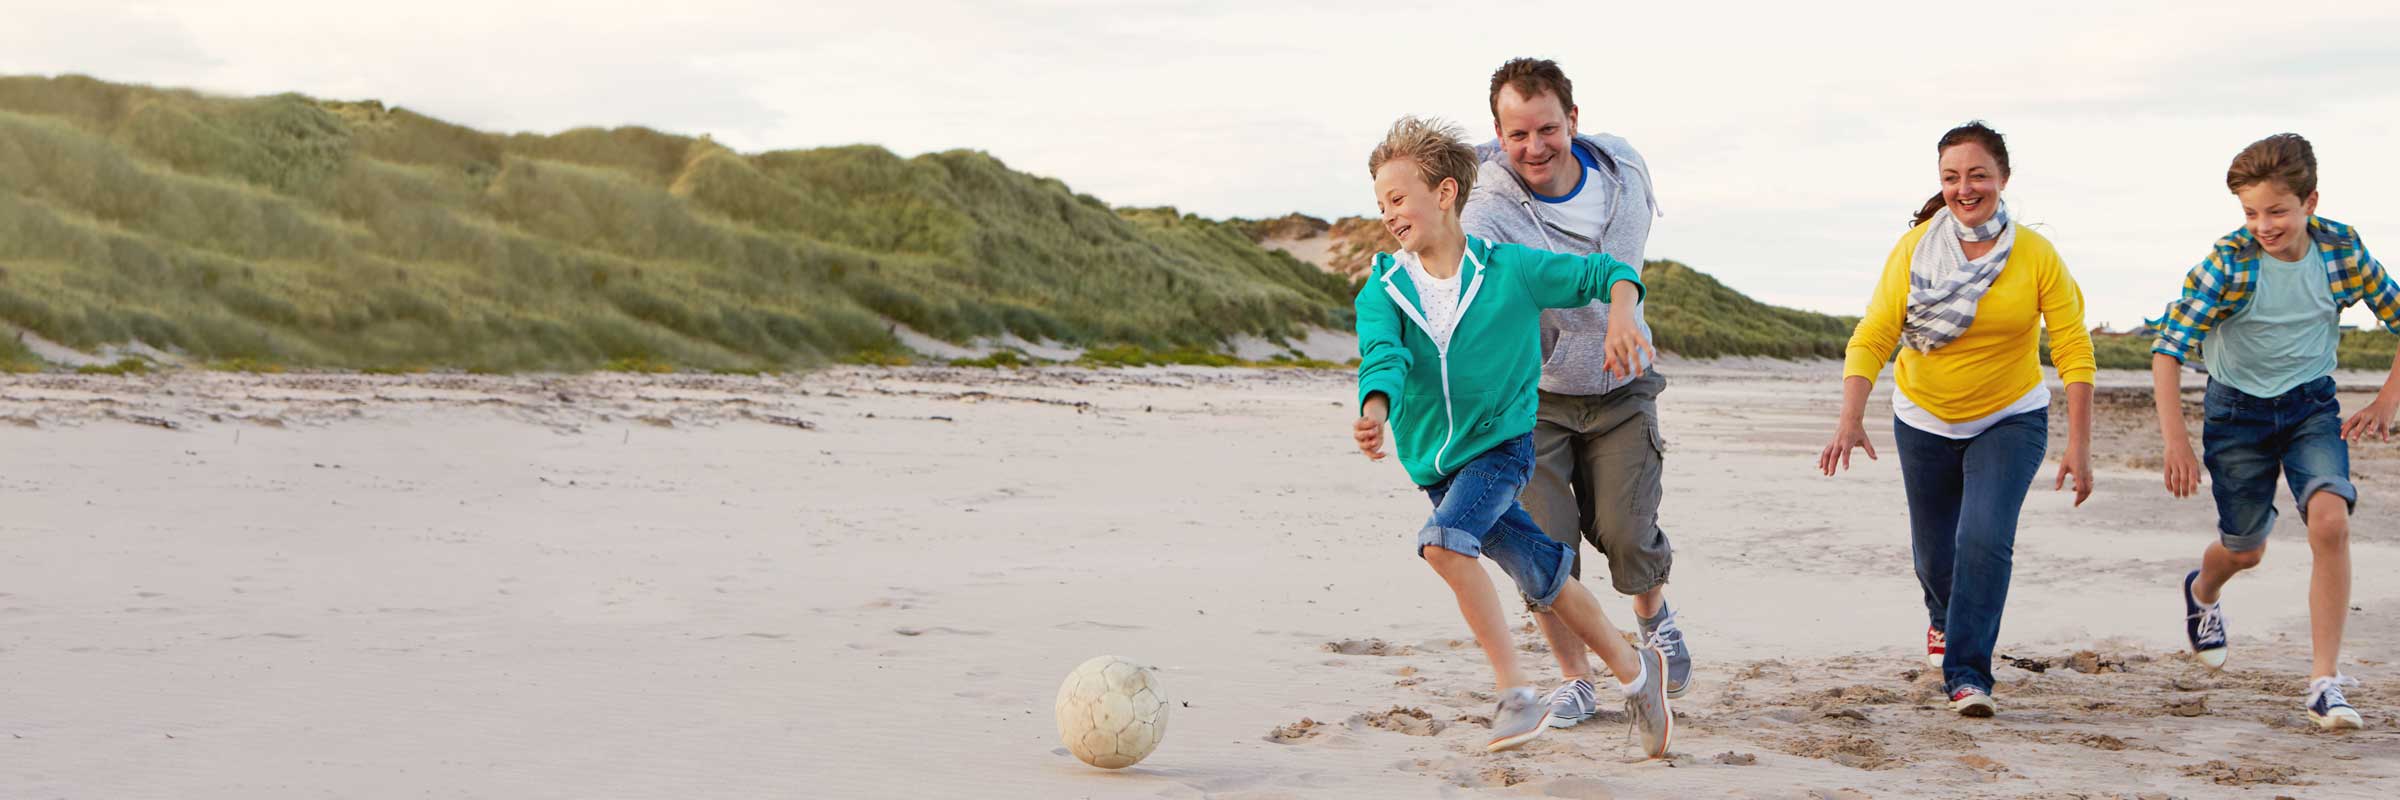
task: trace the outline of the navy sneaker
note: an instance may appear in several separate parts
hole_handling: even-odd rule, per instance
[[[2187,574],[2182,586],[2182,594],[2186,611],[2186,627],[2187,641],[2201,663],[2212,669],[2222,668],[2227,654],[2227,639],[2224,614],[2221,608],[2221,602],[2203,605],[2193,598],[2192,587],[2200,573],[2195,570]]]
[[[2358,686],[2357,680],[2337,675],[2312,680],[2306,703],[2306,710],[2311,720],[2324,730],[2358,730],[2364,725],[2357,711],[2347,703],[2342,691],[2344,687]]]

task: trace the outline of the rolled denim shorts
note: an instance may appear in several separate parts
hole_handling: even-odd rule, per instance
[[[2240,553],[2263,547],[2277,517],[2274,501],[2277,474],[2282,475],[2305,522],[2309,501],[2317,492],[2333,492],[2354,512],[2358,494],[2351,480],[2347,445],[2341,435],[2341,417],[2333,379],[2328,375],[2272,398],[2255,397],[2212,379],[2205,394],[2204,461],[2211,477],[2223,547]]]
[[[1490,558],[1513,580],[1530,609],[1547,610],[1570,577],[1575,552],[1545,534],[1520,504],[1517,497],[1530,476],[1533,454],[1532,438],[1529,434],[1512,438],[1479,455],[1433,485],[1422,487],[1436,508],[1417,536],[1417,551],[1421,557],[1426,546],[1437,546],[1465,556]]]

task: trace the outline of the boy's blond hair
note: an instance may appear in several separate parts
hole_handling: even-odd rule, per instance
[[[1450,211],[1457,213],[1466,200],[1478,167],[1478,160],[1473,149],[1462,141],[1463,129],[1444,120],[1404,116],[1393,123],[1384,140],[1370,153],[1369,165],[1371,178],[1388,162],[1405,158],[1414,163],[1427,186],[1437,189],[1442,179],[1447,178],[1457,182],[1457,194]]]
[[[2229,168],[2226,179],[2229,190],[2237,193],[2250,186],[2269,181],[2278,182],[2303,201],[2316,191],[2317,165],[2312,146],[2304,137],[2294,133],[2282,133],[2254,142],[2238,154]]]

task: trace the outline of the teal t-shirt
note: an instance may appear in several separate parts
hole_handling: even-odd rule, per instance
[[[2253,397],[2273,398],[2330,373],[2336,367],[2339,336],[2339,309],[2332,296],[2320,250],[2312,244],[2299,262],[2287,262],[2261,252],[2257,284],[2246,308],[2218,325],[2206,341],[2205,362],[2211,377]]]

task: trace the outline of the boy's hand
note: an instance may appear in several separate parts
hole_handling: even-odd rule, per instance
[[[2175,442],[2169,444],[2164,455],[2164,484],[2171,495],[2180,498],[2188,497],[2195,494],[2199,485],[2200,465],[2187,442]]]
[[[2370,433],[2379,441],[2388,442],[2394,410],[2392,406],[2379,400],[2367,406],[2344,423],[2342,433],[2344,440],[2352,442],[2362,442]]]
[[[1641,335],[1630,314],[1611,314],[1604,345],[1604,369],[1612,375],[1622,378],[1634,377],[1642,372],[1643,357],[1655,358],[1656,352],[1650,343]]]
[[[1379,393],[1370,397],[1362,406],[1362,413],[1353,424],[1353,436],[1358,449],[1371,460],[1380,461],[1388,454],[1383,450],[1384,438],[1384,424],[1388,410],[1388,400]]]
[[[2076,497],[2073,505],[2078,507],[2093,493],[2093,480],[2088,451],[2082,448],[2070,447],[2061,462],[2054,491],[2063,489],[2069,476],[2074,476]]]

